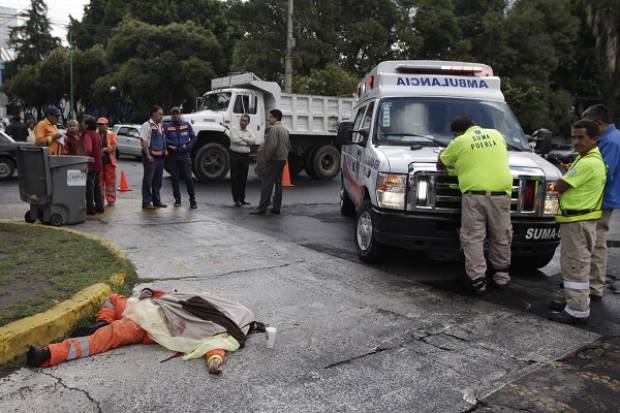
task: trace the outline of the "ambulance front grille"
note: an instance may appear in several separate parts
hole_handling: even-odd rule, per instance
[[[461,211],[461,194],[456,177],[448,175],[442,172],[426,171],[420,171],[409,174],[407,196],[407,211],[431,211],[452,213]],[[514,215],[521,214],[527,215],[536,214],[542,207],[541,176],[520,176],[513,180],[511,199],[511,210]]]

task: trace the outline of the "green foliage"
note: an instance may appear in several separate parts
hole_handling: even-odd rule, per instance
[[[31,0],[30,8],[20,13],[19,17],[26,20],[24,24],[11,28],[9,32],[9,46],[15,50],[16,56],[16,62],[18,66],[25,65],[34,64],[40,61],[50,53],[55,48],[60,44],[59,39],[51,35],[50,23],[47,14],[47,6],[43,0]]]
[[[327,65],[324,69],[312,70],[310,76],[298,76],[294,78],[294,87],[295,93],[334,96],[349,96],[353,94],[359,81],[358,77],[341,68],[336,64],[332,63]]]
[[[609,0],[296,0],[294,7],[294,93],[350,94],[362,76],[380,61],[392,59],[432,59],[483,62],[491,65],[501,78],[507,100],[527,132],[540,127],[564,132],[580,111],[591,104],[602,101],[613,107],[620,97],[620,23],[620,2]],[[133,109],[134,120],[141,120],[151,104],[194,106],[194,98],[208,90],[210,78],[231,72],[252,71],[264,79],[282,83],[286,48],[286,0],[92,0],[85,7],[82,21],[72,20],[69,30],[75,45],[76,94],[80,104],[88,110],[101,112],[113,117],[115,108]],[[10,79],[4,88],[10,96],[35,109],[67,95],[67,51],[62,49],[48,57],[51,64],[34,62],[22,65],[17,76],[17,65],[8,64],[5,72]],[[117,92],[109,91],[115,85]]]

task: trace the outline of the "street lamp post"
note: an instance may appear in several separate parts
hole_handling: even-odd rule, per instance
[[[69,31],[69,36],[70,58],[70,110],[69,115],[71,119],[75,119],[74,108],[74,78],[73,63],[74,51],[71,31]]]

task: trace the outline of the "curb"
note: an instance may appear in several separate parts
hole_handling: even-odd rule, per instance
[[[118,286],[124,284],[126,276],[126,272],[116,272],[110,278],[109,283],[98,283],[80,290],[70,298],[58,304],[46,311],[12,322],[0,328],[0,364],[5,363],[26,352],[29,346],[34,345],[44,346],[55,340],[65,337],[78,320],[97,309],[105,299],[112,291],[112,286]],[[51,229],[70,232],[98,242],[106,249],[118,258],[129,261],[128,257],[114,244],[89,233],[83,233],[76,230],[45,226]],[[1,220],[0,222],[16,224],[16,222]]]

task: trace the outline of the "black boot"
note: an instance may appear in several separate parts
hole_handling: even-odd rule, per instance
[[[582,318],[578,318],[571,315],[564,311],[552,311],[548,314],[548,318],[553,321],[566,324],[586,324],[588,321],[588,317]]]
[[[43,347],[43,348],[35,346],[30,346],[27,355],[27,365],[30,367],[38,367],[50,359],[50,353],[48,347]]]

